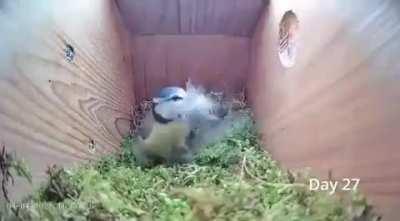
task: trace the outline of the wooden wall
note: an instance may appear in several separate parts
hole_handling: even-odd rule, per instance
[[[156,35],[152,36],[134,36],[132,41],[133,45],[134,61],[135,91],[136,101],[155,96],[159,89],[164,86],[177,85],[184,86],[186,81],[190,78],[196,85],[202,85],[210,90],[220,91],[224,91],[229,94],[240,92],[245,85],[248,71],[250,40],[249,38],[217,35]]]
[[[136,35],[147,34],[190,34],[201,35],[220,34],[238,36],[250,36],[253,32],[260,14],[265,5],[265,0],[185,0],[117,0],[121,13],[124,17],[125,23],[131,32]]]
[[[312,167],[314,172],[322,177],[327,177],[328,171],[332,169],[334,178],[349,177],[360,177],[362,189],[385,215],[385,220],[398,220],[400,213],[400,66],[399,60],[400,55],[400,3],[394,0],[349,1],[345,0],[330,0],[322,2],[318,0],[274,0],[260,20],[252,42],[251,74],[248,85],[250,97],[265,138],[266,146],[283,165],[293,168],[302,167]],[[278,56],[278,24],[285,11],[293,9],[300,21],[300,33],[298,44],[298,55],[296,64],[293,68],[285,69],[280,63]]]
[[[117,5],[125,24],[132,37],[132,49],[134,56],[133,62],[135,83],[134,87],[137,101],[154,96],[162,86],[177,85],[183,86],[189,78],[196,84],[200,84],[211,90],[219,91],[223,90],[230,94],[241,91],[247,78],[249,63],[250,37],[254,31],[258,20],[266,4],[267,0],[189,0],[172,0],[168,1],[160,0],[134,1],[124,0],[116,0]]]
[[[128,133],[130,106],[134,102],[131,58],[127,33],[123,30],[113,1],[101,0],[88,0],[79,2],[53,1],[47,2],[55,5],[47,5],[46,16],[36,29],[37,38],[25,39],[31,46],[28,51],[18,50],[12,55],[7,69],[3,69],[0,75],[0,142],[4,143],[10,151],[16,150],[19,157],[25,158],[32,169],[35,184],[44,178],[44,172],[48,165],[55,163],[63,165],[69,165],[75,161],[91,159],[119,148],[122,135]],[[76,53],[75,59],[70,63],[65,60],[65,43],[72,45]],[[22,194],[21,190],[28,188],[27,184],[18,182],[14,192],[17,196]],[[21,26],[19,35],[24,36],[26,30],[32,28],[27,26]],[[89,147],[92,140],[95,145],[95,152],[90,152]],[[35,18],[35,10],[25,15]],[[1,38],[5,38],[10,33],[2,33]],[[16,42],[22,45],[25,42]]]

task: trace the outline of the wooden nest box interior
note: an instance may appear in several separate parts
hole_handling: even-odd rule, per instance
[[[400,214],[400,77],[400,4],[394,0],[366,1],[270,0],[88,0],[67,2],[58,0],[51,9],[52,21],[34,29],[36,37],[24,40],[23,48],[7,61],[7,72],[0,74],[0,142],[24,158],[33,169],[34,183],[43,180],[46,167],[52,164],[71,165],[75,162],[93,159],[118,149],[123,136],[129,133],[133,106],[151,97],[162,87],[172,85],[183,86],[188,79],[211,90],[233,95],[244,91],[263,135],[265,146],[282,165],[289,168],[311,167],[314,173],[324,179],[330,174],[336,178],[361,178],[361,188],[384,215],[385,220],[397,221]],[[17,198],[22,190],[30,189],[25,184],[17,182],[12,195]]]

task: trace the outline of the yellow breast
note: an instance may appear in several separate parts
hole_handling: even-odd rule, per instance
[[[154,154],[164,157],[168,157],[172,152],[173,148],[182,147],[185,145],[185,139],[189,133],[189,127],[185,124],[181,122],[172,122],[167,124],[163,124],[155,123],[153,126],[152,131],[149,137],[144,141],[146,148],[146,150]]]

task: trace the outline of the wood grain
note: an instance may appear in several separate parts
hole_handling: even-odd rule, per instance
[[[361,188],[385,215],[384,220],[398,220],[400,204],[400,138],[398,134],[400,130],[400,66],[398,60],[400,53],[400,4],[396,1],[385,0],[381,1],[326,1],[322,2],[314,0],[295,1],[272,1],[264,15],[260,20],[252,42],[251,74],[248,86],[250,97],[258,119],[264,133],[267,147],[279,161],[289,167],[311,167],[316,174],[326,178],[330,169],[335,177],[361,177]],[[296,13],[300,21],[300,35],[298,41],[298,55],[296,64],[293,68],[285,69],[280,63],[278,56],[278,27],[281,17],[285,11],[291,9]]]
[[[255,26],[265,4],[263,0],[202,0],[148,0],[144,1],[140,0],[118,0],[117,2],[126,24],[132,34],[136,35],[151,34],[166,34],[209,35],[214,34],[240,36],[248,37],[253,33]]]
[[[122,137],[129,130],[130,108],[134,102],[132,66],[128,34],[122,27],[121,19],[118,14],[115,4],[111,1],[87,0],[82,5],[62,2],[56,3],[52,9],[54,14],[54,20],[47,26],[41,28],[40,38],[33,41],[35,45],[34,50],[24,53],[18,53],[12,59],[12,67],[9,72],[0,75],[0,93],[3,97],[0,101],[0,141],[4,143],[10,151],[15,150],[18,156],[25,158],[33,170],[34,184],[43,180],[46,167],[51,164],[71,165],[76,161],[94,159],[100,155],[111,152],[118,148]],[[66,61],[64,49],[66,44],[73,46],[76,54],[74,60],[70,63]],[[20,196],[29,189],[27,185],[17,182],[14,193],[14,198]],[[95,152],[90,151],[89,145],[92,140],[95,144]],[[67,12],[74,14],[80,18],[65,16]],[[89,7],[84,7],[86,3]]]
[[[134,66],[135,80],[135,90],[136,100],[140,100],[151,97],[156,95],[160,88],[165,86],[176,85],[184,86],[186,81],[190,78],[194,84],[203,85],[207,90],[224,91],[228,94],[240,92],[244,85],[248,71],[250,42],[250,38],[212,35],[198,35],[194,36],[184,35],[155,35],[153,36],[135,36],[133,39]]]

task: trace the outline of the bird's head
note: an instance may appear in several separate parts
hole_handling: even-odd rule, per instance
[[[156,121],[160,123],[166,123],[174,121],[179,121],[184,120],[185,116],[184,110],[183,105],[184,107],[184,100],[187,94],[183,88],[177,87],[166,87],[162,89],[157,97],[153,98],[153,115]]]
[[[166,87],[162,89],[157,97],[153,99],[153,114],[157,122],[162,123],[166,123],[174,121],[185,121],[193,125],[215,121],[222,119],[226,113],[223,113],[221,104],[217,102],[205,93],[202,88],[189,85],[186,91],[182,88],[178,87]]]

